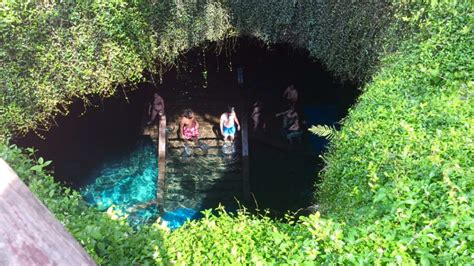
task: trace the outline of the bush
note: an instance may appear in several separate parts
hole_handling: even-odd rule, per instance
[[[287,40],[308,48],[312,54],[324,60],[331,70],[348,76],[374,72],[379,58],[377,54],[384,49],[380,69],[364,88],[364,92],[343,123],[342,130],[332,135],[331,148],[325,156],[326,165],[316,199],[321,202],[323,216],[317,213],[308,217],[275,221],[263,216],[248,214],[243,210],[234,215],[221,211],[217,216],[206,210],[204,219],[191,222],[171,233],[160,229],[157,224],[134,231],[121,220],[116,221],[86,206],[77,192],[62,188],[43,169],[47,163],[43,160],[31,160],[14,146],[0,145],[0,153],[83,245],[99,264],[157,263],[162,264],[304,264],[327,263],[356,264],[470,264],[474,258],[473,155],[473,81],[473,11],[470,3],[428,5],[415,3],[380,3],[372,7],[354,4],[357,8],[348,21],[343,21],[339,14],[351,14],[352,5],[341,3],[323,4],[315,0],[313,8],[319,6],[324,10],[306,10],[309,4],[298,1],[286,1],[273,6],[266,2],[254,2],[256,13],[240,2],[223,2],[201,6],[189,5],[156,4],[149,8],[125,4],[132,17],[147,18],[140,21],[154,29],[169,29],[169,35],[162,36],[156,47],[162,47],[165,54],[174,55],[206,39],[215,40],[234,34],[234,29],[259,37],[269,42]],[[34,128],[30,110],[50,112],[34,102],[32,110],[23,99],[24,91],[17,92],[11,87],[2,96],[1,127]],[[41,9],[38,18],[12,15],[7,17],[15,23],[34,22],[30,33],[21,32],[16,38],[33,38],[37,32],[44,39],[44,24],[37,22],[48,18],[53,9]],[[302,11],[323,13],[304,17],[308,24],[329,23],[313,32],[310,28],[291,29],[291,25],[302,23],[287,16]],[[118,64],[111,67],[117,73],[116,83],[134,76],[138,68],[122,68]],[[54,96],[64,99],[75,95],[72,87],[69,95],[51,84],[51,94],[35,98],[39,102]],[[20,64],[16,67],[4,69],[8,84],[14,84],[25,65]],[[213,34],[204,30],[217,21],[227,23],[230,13],[242,16],[230,16],[235,27],[214,27]],[[38,53],[35,47],[24,46],[21,53],[27,58]],[[327,38],[310,34],[330,31],[329,25],[335,27],[334,33]],[[92,4],[76,15],[82,15],[97,7],[104,12],[103,5]],[[270,22],[280,10],[284,13],[273,30]],[[202,13],[214,14],[194,23],[193,18]],[[107,28],[106,33],[113,33],[115,22],[110,20]],[[155,19],[143,10],[162,12]],[[27,76],[21,88],[27,88],[33,79]],[[129,40],[118,32],[112,40]],[[201,40],[188,32],[208,36]],[[369,24],[378,19],[388,25]],[[371,55],[358,60],[365,50]],[[380,17],[384,10],[389,11],[387,18]],[[172,58],[158,52],[157,58]],[[17,64],[12,56],[9,67]],[[37,93],[32,86],[26,92]],[[349,56],[340,57],[342,49]],[[347,37],[362,38],[343,41]],[[120,23],[139,23],[125,20]],[[344,61],[353,64],[345,67]]]
[[[0,74],[3,78],[0,84],[0,137],[32,131],[48,130],[57,115],[68,113],[68,106],[75,99],[83,100],[85,110],[91,104],[87,97],[92,96],[108,97],[114,94],[118,85],[125,84],[134,84],[144,80],[144,71],[160,72],[175,60],[180,53],[204,42],[220,40],[230,35],[227,13],[218,3],[209,3],[205,5],[187,5],[173,4],[161,1],[91,1],[44,3],[17,1],[8,1],[0,6],[3,24],[0,29],[0,39],[9,41],[0,44],[0,53],[2,64]]]
[[[129,265],[134,263],[152,260],[155,252],[153,246],[161,247],[162,237],[168,232],[156,226],[146,226],[138,232],[133,230],[124,219],[113,219],[106,214],[88,206],[79,193],[71,189],[63,187],[55,181],[45,168],[49,165],[50,161],[46,161],[42,158],[35,158],[32,150],[22,151],[14,145],[8,146],[0,141],[0,157],[4,159],[15,168],[17,173],[33,192],[80,243],[98,264]],[[29,156],[24,154],[29,152]]]
[[[472,118],[474,114],[472,94],[474,63],[472,26],[474,22],[470,5],[459,6],[443,5],[435,8],[422,8],[415,11],[413,16],[403,18],[418,27],[421,33],[402,43],[397,53],[387,55],[382,62],[383,68],[366,87],[357,105],[353,107],[343,125],[343,130],[334,136],[330,150],[325,156],[327,162],[318,196],[328,216],[346,222],[359,228],[365,227],[365,238],[358,239],[372,254],[403,261],[463,264],[469,260],[473,250],[473,195]]]

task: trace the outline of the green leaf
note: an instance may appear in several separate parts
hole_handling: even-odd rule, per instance
[[[31,171],[35,171],[38,172],[42,171],[42,168],[44,168],[40,165],[34,165],[36,166],[32,166],[30,169]]]

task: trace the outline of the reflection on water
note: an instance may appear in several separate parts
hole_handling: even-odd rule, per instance
[[[165,195],[164,207],[166,211],[174,211],[184,207],[202,210],[208,208],[217,207],[220,202],[227,206],[235,205],[235,201],[234,197],[240,197],[242,190],[242,184],[240,162],[240,158],[237,154],[225,155],[222,153],[220,148],[212,147],[208,149],[206,156],[196,152],[191,156],[183,156],[183,149],[170,149],[167,158],[166,180],[167,184],[167,192]]]
[[[80,190],[87,202],[98,207],[101,210],[107,210],[110,206],[114,205],[115,209],[129,215],[129,221],[134,225],[152,221],[157,217],[157,210],[155,202],[156,198],[157,159],[155,144],[149,139],[139,139],[129,153],[117,158],[112,154],[108,154],[105,161],[86,178],[94,181],[85,186]]]
[[[220,202],[226,202],[235,201],[233,196],[238,196],[241,191],[240,158],[234,155],[223,155],[219,148],[211,148],[206,156],[197,152],[193,155],[187,157],[182,155],[182,149],[171,150],[167,159],[167,191],[164,204],[165,213],[163,213],[161,219],[169,228],[174,229],[179,227],[189,219],[197,219],[202,215],[198,212],[204,208],[215,207]],[[132,226],[138,226],[142,224],[154,222],[159,216],[156,199],[157,190],[156,185],[158,169],[156,145],[148,138],[143,138],[138,140],[132,148],[118,157],[111,151],[103,162],[86,178],[93,181],[79,189],[87,202],[101,210],[106,211],[112,206],[118,212],[128,216],[128,220]]]

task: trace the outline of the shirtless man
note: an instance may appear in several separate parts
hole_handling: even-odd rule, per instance
[[[185,109],[183,113],[183,116],[180,122],[180,132],[181,138],[185,140],[185,144],[186,146],[191,139],[195,144],[196,145],[198,145],[199,131],[199,125],[196,119],[192,110],[190,109]]]
[[[293,84],[287,87],[283,94],[283,96],[290,104],[290,106],[295,106],[296,103],[298,99],[298,92]]]
[[[228,111],[222,114],[220,118],[220,127],[221,133],[224,137],[224,141],[228,141],[233,142],[235,138],[236,128],[235,123],[237,126],[237,130],[240,130],[240,124],[236,115],[234,107],[228,107]]]
[[[282,132],[283,134],[292,145],[294,138],[301,142],[301,137],[302,133],[298,114],[295,110],[294,106],[291,106],[289,110],[279,113],[275,115],[276,117],[283,116],[283,123]]]
[[[164,113],[164,101],[162,97],[157,93],[154,93],[153,100],[150,104],[148,110],[148,115],[150,115],[150,119],[147,123],[147,125],[151,125],[157,116],[157,115],[162,116]]]

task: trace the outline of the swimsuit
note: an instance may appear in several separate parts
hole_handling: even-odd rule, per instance
[[[230,136],[234,136],[236,131],[236,129],[235,125],[233,126],[228,128],[224,126],[223,127],[223,133],[224,137]]]
[[[234,137],[234,136],[236,132],[236,127],[234,123],[235,118],[235,114],[233,113],[229,115],[230,114],[224,113],[221,117],[221,119],[224,119],[224,115],[225,115],[225,120],[223,127],[223,132],[222,132],[224,137],[230,136]],[[232,124],[232,126],[228,127],[225,126],[225,124]]]
[[[196,138],[200,135],[199,134],[198,128],[197,128],[195,123],[194,122],[192,127],[183,127],[183,134],[184,138],[190,140],[188,139]]]

